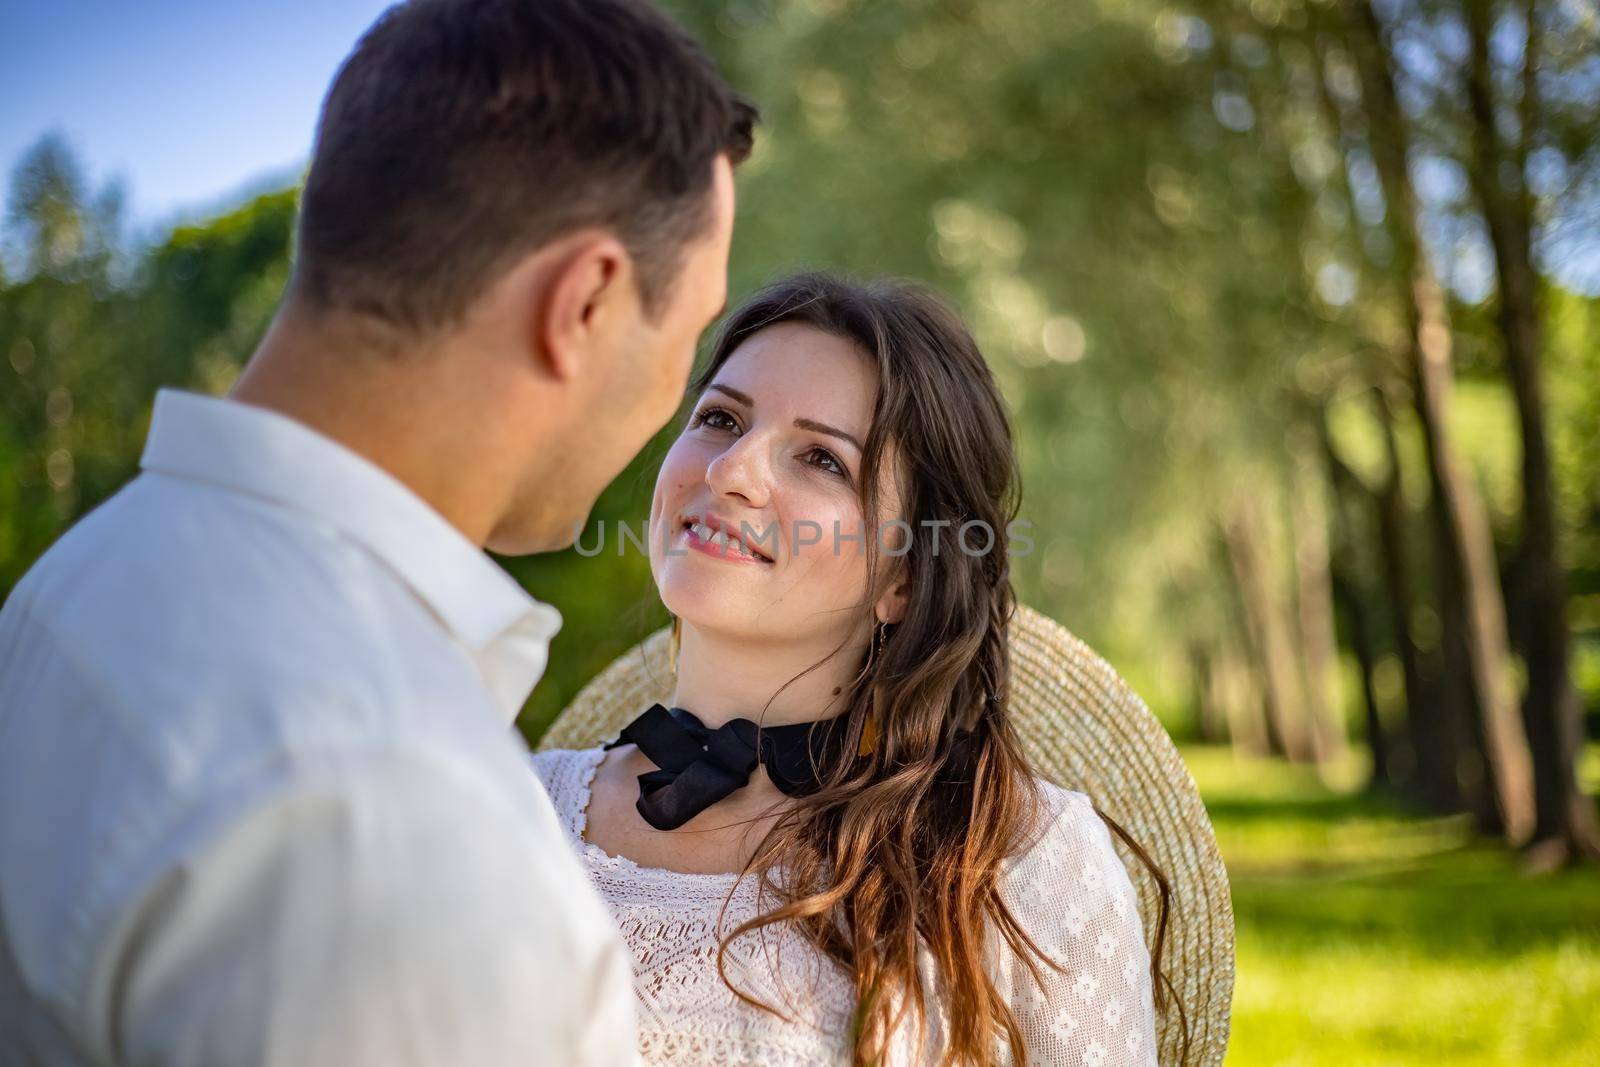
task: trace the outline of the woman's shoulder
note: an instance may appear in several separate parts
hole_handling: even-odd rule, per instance
[[[1039,778],[1036,783],[1039,804],[1021,847],[1010,857],[1005,878],[1009,898],[1022,900],[1074,900],[1093,911],[1105,906],[1120,914],[1137,899],[1127,870],[1112,841],[1111,832],[1088,795]]]
[[[1082,791],[1067,788],[1047,779],[1035,777],[1032,783],[1038,801],[1030,828],[1031,836],[1024,837],[1028,845],[1022,850],[1024,854],[1034,849],[1047,846],[1051,839],[1080,836],[1098,825],[1102,830],[1105,826],[1096,813],[1093,800]]]
[[[1154,1066],[1156,1046],[1152,977],[1137,894],[1105,824],[1088,794],[1040,781],[1038,817],[1026,846],[1014,854],[1001,886],[1006,905],[1048,964],[1036,978],[1008,955],[1003,955],[995,978],[1023,1027],[1030,1063]]]

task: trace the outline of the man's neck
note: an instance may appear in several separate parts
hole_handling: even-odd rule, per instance
[[[280,315],[229,392],[228,398],[285,414],[369,460],[407,486],[475,544],[485,544],[513,483],[512,471],[495,469],[492,458],[504,460],[509,450],[493,448],[486,439],[493,426],[451,414],[461,402],[427,372],[427,363],[440,354],[363,351],[353,338],[308,327],[300,317]]]

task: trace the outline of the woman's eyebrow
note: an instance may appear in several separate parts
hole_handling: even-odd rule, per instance
[[[708,388],[712,390],[720,391],[735,400],[751,408],[755,406],[752,398],[737,389],[717,383],[713,383]]]
[[[795,418],[794,423],[797,427],[832,436],[846,441],[853,445],[858,451],[864,452],[862,445],[855,437],[847,432],[807,418]]]
[[[864,448],[857,438],[845,431],[808,418],[801,417],[794,420],[794,424],[798,427],[838,438],[851,444],[859,451],[864,452]],[[741,391],[719,383],[713,383],[707,389],[723,393],[749,408],[755,408],[753,399]]]

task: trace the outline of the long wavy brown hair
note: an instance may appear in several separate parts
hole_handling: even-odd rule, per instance
[[[1009,911],[1000,891],[1001,862],[1025,844],[1039,811],[1038,783],[1008,716],[1008,623],[1015,603],[1009,567],[1008,533],[1021,501],[1011,421],[986,362],[962,320],[932,293],[901,280],[859,284],[829,273],[807,273],[770,285],[730,315],[715,338],[709,363],[691,385],[698,396],[745,339],[778,322],[801,323],[853,342],[876,367],[877,393],[858,486],[864,516],[882,516],[885,456],[894,455],[906,541],[884,545],[867,535],[866,613],[893,583],[909,583],[905,616],[871,643],[846,700],[844,743],[834,764],[817,768],[823,787],[781,813],[744,868],[776,906],[735,927],[719,944],[718,970],[735,995],[776,1013],[729,982],[723,959],[733,939],[787,922],[853,977],[857,998],[853,1062],[882,1063],[893,1032],[909,1018],[922,1033],[933,996],[946,1015],[943,1064],[987,1064],[997,1038],[1009,1046],[1014,1063],[1026,1061],[1019,1025],[984,967],[986,929],[992,926],[1038,980],[1040,966],[1055,967]],[[1121,826],[1100,815],[1150,870],[1161,894],[1150,956],[1157,1009],[1183,1011],[1162,970],[1171,889],[1163,873]],[[917,966],[919,946],[931,953],[937,983],[928,988]]]

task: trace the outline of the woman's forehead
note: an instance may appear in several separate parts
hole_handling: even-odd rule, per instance
[[[744,395],[761,413],[770,408],[782,414],[828,422],[864,435],[870,422],[877,388],[875,365],[853,341],[803,324],[783,323],[762,330],[743,341],[720,367],[710,384]]]

